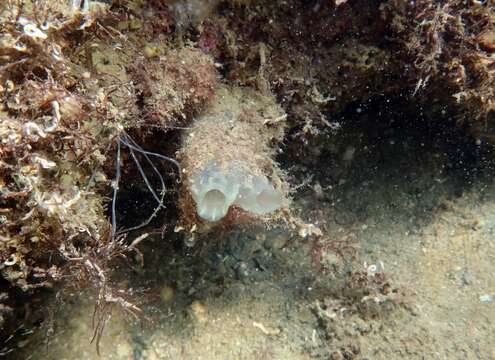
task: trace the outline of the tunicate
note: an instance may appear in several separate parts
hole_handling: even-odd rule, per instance
[[[283,202],[283,197],[280,191],[276,190],[268,181],[265,177],[255,176],[249,181],[245,181],[240,188],[235,204],[247,211],[260,215],[266,214],[274,211],[281,207]]]
[[[209,221],[214,222],[219,220],[226,215],[231,205],[236,205],[246,211],[259,215],[263,215],[275,211],[283,205],[284,199],[282,193],[273,186],[265,176],[246,174],[232,165],[225,170],[221,170],[217,164],[211,163],[198,174],[192,177],[191,182],[191,194],[196,203],[197,211],[198,215],[202,218]]]
[[[191,185],[191,194],[196,203],[198,215],[204,219],[212,222],[217,221],[226,215],[230,206],[235,200],[238,194],[239,188],[237,181],[230,176],[227,176],[221,172],[216,164],[211,164],[200,173],[192,178]]]

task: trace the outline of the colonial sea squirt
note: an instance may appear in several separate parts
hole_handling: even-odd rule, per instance
[[[182,202],[187,203],[189,198],[193,200],[195,206],[183,206],[183,214],[186,218],[192,216],[188,212],[194,211],[201,219],[213,222],[219,221],[227,214],[231,205],[255,215],[263,215],[271,213],[287,204],[287,187],[280,170],[274,159],[279,144],[283,138],[285,125],[285,115],[272,96],[260,93],[252,89],[223,87],[218,92],[216,98],[207,110],[197,118],[189,131],[185,134],[180,156],[184,167],[186,195]]]

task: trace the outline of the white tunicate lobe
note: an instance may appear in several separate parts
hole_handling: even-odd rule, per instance
[[[274,211],[282,206],[283,201],[283,197],[280,191],[276,190],[271,183],[269,183],[266,177],[254,176],[250,179],[246,179],[240,187],[240,190],[237,198],[235,204],[247,211],[260,215],[266,214]]]
[[[236,199],[239,189],[237,182],[231,177],[220,172],[217,165],[213,164],[208,166],[200,173],[192,178],[191,194],[197,205],[197,212],[200,217],[206,220],[214,222],[219,220],[226,215],[230,206]]]
[[[230,206],[234,205],[238,206],[244,210],[259,215],[263,215],[275,211],[283,205],[284,198],[281,192],[273,187],[266,177],[242,173],[232,166],[227,170],[222,170],[215,164],[209,164],[199,173],[192,177],[191,182],[191,190],[192,196],[196,203],[198,215],[202,218],[209,221],[214,222],[219,220],[226,215]]]

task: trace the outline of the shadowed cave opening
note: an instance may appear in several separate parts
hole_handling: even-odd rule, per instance
[[[324,171],[329,164],[343,163],[365,157],[369,168],[375,167],[375,173],[382,164],[396,161],[400,163],[438,152],[446,156],[445,170],[468,178],[474,176],[491,164],[492,145],[482,140],[476,139],[469,134],[469,125],[457,122],[456,113],[449,113],[446,107],[438,109],[429,109],[402,96],[382,96],[370,99],[367,103],[352,103],[341,113],[334,115],[327,114],[326,119],[339,129],[324,129],[316,137],[306,140],[304,146],[293,142],[299,129],[292,129],[287,138],[287,147],[280,159],[287,167],[299,163],[317,172]],[[327,173],[327,180],[338,181],[338,173]]]
[[[456,114],[448,111],[448,106],[431,108],[400,95],[385,95],[372,98],[366,103],[352,103],[343,111],[335,115],[326,114],[326,120],[336,126],[339,130],[323,128],[318,135],[300,141],[300,127],[289,130],[278,160],[286,170],[293,187],[298,188],[293,195],[296,200],[308,190],[308,186],[298,186],[308,181],[328,190],[328,199],[342,192],[366,188],[366,193],[370,193],[374,183],[388,183],[396,187],[402,182],[407,185],[405,190],[414,192],[415,182],[419,175],[431,171],[431,184],[447,181],[458,196],[477,179],[493,172],[493,151],[491,143],[470,136],[468,125],[457,122]],[[145,220],[157,205],[134,169],[126,169],[129,182],[124,173],[117,208],[122,227],[130,227]],[[161,210],[150,225],[160,227],[165,223],[173,224],[179,216],[176,204],[178,198],[176,176],[171,172],[168,164],[157,162],[167,183],[166,211]],[[172,145],[163,146],[163,132],[156,131],[146,136],[144,149],[172,156],[180,141],[178,134],[173,134]],[[143,167],[153,186],[157,187],[160,183],[149,167],[143,161]],[[260,201],[274,201],[269,197],[259,196]],[[133,167],[129,160],[129,168]]]
[[[389,95],[372,98],[366,103],[353,103],[338,115],[327,115],[327,120],[339,129],[324,129],[318,136],[308,140],[303,146],[293,139],[298,139],[297,128],[288,134],[285,151],[279,159],[293,176],[292,184],[306,184],[294,196],[294,200],[307,199],[308,194],[313,194],[312,202],[326,202],[333,210],[336,222],[343,225],[353,224],[358,225],[370,217],[382,214],[384,219],[391,217],[401,220],[427,221],[432,211],[446,200],[459,197],[474,185],[490,178],[494,171],[493,145],[471,135],[469,125],[458,122],[456,114],[449,111],[449,107],[430,107],[400,95]],[[416,199],[421,198],[414,209],[404,210],[404,198]]]

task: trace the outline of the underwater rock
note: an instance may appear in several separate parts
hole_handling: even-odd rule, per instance
[[[110,6],[103,2],[91,1],[61,1],[57,2],[47,1],[41,3],[30,0],[11,2],[2,2],[0,9],[0,22],[2,26],[0,33],[0,70],[5,66],[7,71],[0,71],[0,89],[6,80],[21,79],[31,71],[35,73],[51,69],[50,75],[56,78],[68,86],[73,81],[72,76],[80,76],[79,72],[80,68],[72,65],[65,49],[70,47],[71,37],[77,33],[82,34],[86,28],[90,27],[98,20],[102,20],[107,16]]]
[[[176,24],[181,30],[191,24],[195,25],[199,24],[208,16],[209,16],[216,7],[220,1],[216,0],[169,0],[169,7],[172,11],[175,16]]]
[[[458,0],[448,0],[437,3],[425,0],[410,3],[394,0],[381,6],[383,18],[387,20],[393,33],[392,36],[405,45],[401,61],[410,68],[409,75],[411,83],[415,86],[413,94],[431,108],[431,99],[436,98],[443,108],[455,113],[457,118],[473,127],[473,134],[478,138],[484,138],[493,143],[493,131],[486,132],[483,128],[491,121],[490,116],[494,109],[495,93],[493,86],[495,75],[494,65],[495,61],[492,55],[494,36],[492,26],[495,15],[494,7],[485,2],[475,1],[468,3]]]
[[[144,98],[144,114],[148,126],[157,126],[163,128],[171,128],[175,126],[182,120],[199,111],[213,97],[218,81],[218,74],[213,61],[211,57],[196,49],[186,47],[179,50],[169,51],[158,59],[151,59],[143,60],[143,63],[136,66],[136,79],[138,87]]]
[[[190,201],[189,197],[195,202],[189,211],[183,205],[184,217],[189,218],[191,210],[196,212],[199,217],[210,222],[215,222],[226,216],[231,206],[235,206],[254,215],[266,215],[286,205],[287,186],[282,178],[281,172],[273,158],[277,150],[271,144],[281,141],[284,132],[285,122],[285,114],[270,96],[266,96],[249,89],[223,87],[218,93],[216,99],[203,115],[197,118],[190,131],[186,133],[181,154],[186,180],[184,184],[186,189],[183,203]]]

